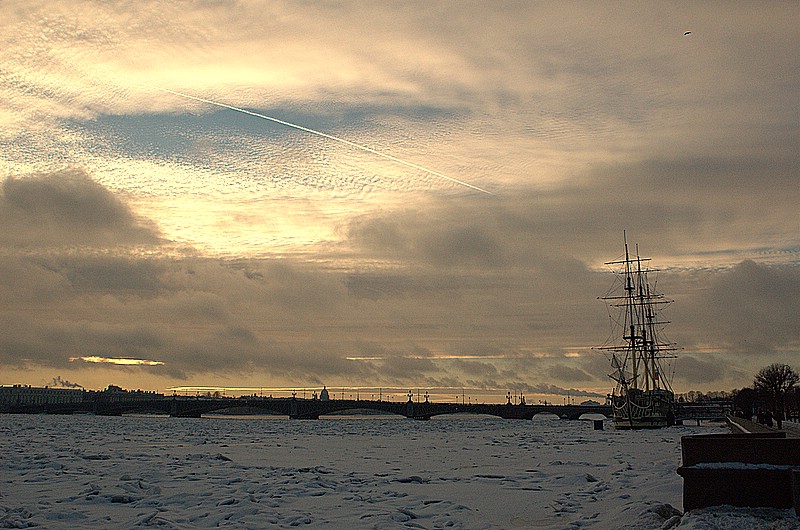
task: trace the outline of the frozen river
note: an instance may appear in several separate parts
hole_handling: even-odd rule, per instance
[[[675,472],[680,463],[681,435],[724,431],[721,425],[630,432],[592,429],[592,422],[551,419],[507,420],[490,417],[451,416],[419,421],[391,417],[343,418],[308,421],[253,417],[213,417],[194,419],[147,416],[101,417],[97,416],[0,415],[0,527],[93,528],[125,528],[151,526],[186,528],[223,526],[250,528],[305,526],[311,528],[622,528],[659,528],[665,525],[705,529],[703,515],[680,518],[682,480]],[[781,529],[787,514],[781,514],[773,527]]]

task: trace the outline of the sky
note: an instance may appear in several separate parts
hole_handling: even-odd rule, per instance
[[[796,2],[465,2],[61,1],[3,0],[0,17],[0,384],[108,386],[164,391],[179,387],[409,389],[503,399],[508,391],[552,400],[600,398],[612,389],[609,360],[595,349],[609,338],[608,311],[600,300],[614,280],[605,263],[623,254],[623,231],[658,271],[658,288],[674,301],[666,310],[668,338],[682,348],[674,364],[674,390],[726,390],[751,385],[756,370],[777,361],[800,368],[800,8]]]

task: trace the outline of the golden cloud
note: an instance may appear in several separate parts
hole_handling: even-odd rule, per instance
[[[96,356],[84,356],[80,357],[72,357],[68,360],[71,362],[81,361],[89,363],[103,363],[119,365],[135,365],[156,366],[163,365],[166,363],[159,361],[145,360],[141,359],[121,358],[112,358]]]

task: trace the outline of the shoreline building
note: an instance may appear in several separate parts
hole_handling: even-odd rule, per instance
[[[14,385],[12,386],[0,386],[0,410],[15,406],[80,403],[84,400],[85,389],[67,388],[34,387],[26,385]]]

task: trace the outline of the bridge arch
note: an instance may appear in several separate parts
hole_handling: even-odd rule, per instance
[[[342,417],[346,418],[349,415],[355,415],[374,416],[377,418],[387,417],[388,418],[406,418],[407,416],[398,412],[383,410],[383,409],[370,406],[361,406],[357,407],[347,407],[320,414],[320,417]]]
[[[602,420],[609,419],[612,417],[612,413],[606,414],[602,411],[596,411],[594,412],[584,412],[579,415],[576,419],[581,420]]]
[[[537,421],[544,421],[556,419],[565,419],[567,416],[558,414],[549,410],[540,410],[534,412],[531,419]]]

